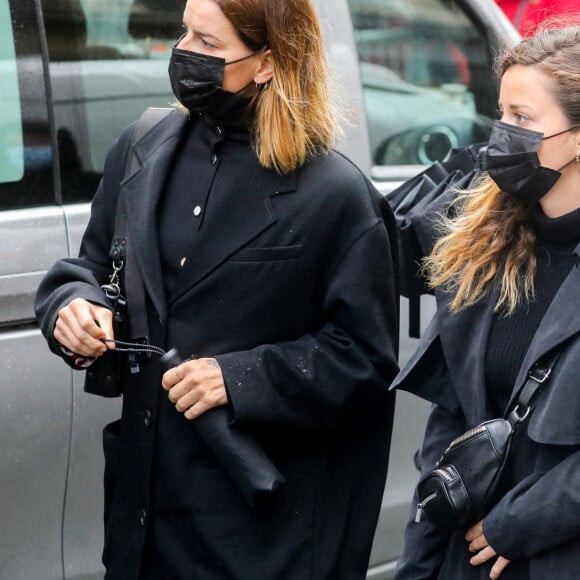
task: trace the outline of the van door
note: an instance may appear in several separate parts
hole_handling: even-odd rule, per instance
[[[347,134],[341,149],[370,173],[376,186],[385,194],[435,161],[443,159],[451,149],[487,140],[497,109],[497,88],[494,83],[493,60],[502,45],[513,45],[520,38],[493,0],[345,0],[337,5],[336,0],[319,0],[324,27],[328,36],[329,53],[348,98],[349,112],[359,132]],[[402,391],[397,396],[394,430],[389,461],[390,468],[372,553],[369,579],[393,579],[395,563],[403,545],[403,530],[408,518],[412,493],[418,477],[413,457],[420,446],[428,409],[427,403]],[[408,303],[403,297],[401,307],[400,363],[403,366],[417,346],[417,341],[408,337]],[[434,313],[434,300],[427,296],[422,298],[421,319],[425,327]],[[341,13],[343,8],[350,12],[345,17]],[[352,65],[355,54],[357,67]]]
[[[57,577],[102,578],[102,457],[100,441],[102,426],[120,414],[120,402],[86,395],[82,391],[83,373],[72,372],[47,350],[34,325],[31,311],[32,295],[43,270],[61,256],[76,254],[89,212],[89,204],[102,173],[106,152],[121,130],[150,106],[168,106],[173,100],[166,72],[170,48],[180,34],[179,25],[185,0],[35,0],[42,15],[46,37],[37,32],[32,0],[10,0],[16,40],[20,95],[25,95],[20,114],[10,113],[21,126],[22,170],[17,162],[0,182],[0,203],[5,203],[10,226],[2,226],[5,240],[11,227],[15,247],[3,249],[0,278],[12,284],[1,297],[0,314],[6,300],[6,324],[0,320],[0,333],[10,338],[3,352],[5,361],[32,361],[25,373],[45,373],[32,383],[50,388],[50,398],[33,415],[44,427],[50,447],[42,464],[33,448],[31,463],[61,474],[68,465],[67,477],[52,475],[46,503],[40,512],[41,488],[34,481],[24,490],[34,506],[28,511],[7,506],[3,513],[21,513],[36,529],[24,531],[11,543],[4,559],[4,537],[0,545],[0,564],[15,570],[30,570],[15,548],[29,545],[24,540],[55,550],[61,531],[52,519],[62,517],[62,572],[53,575],[49,558],[36,561],[36,570],[14,578]],[[441,152],[445,136],[452,142],[452,135],[442,129],[425,142],[418,138],[425,123],[408,125],[409,132],[389,124],[413,104],[434,101],[437,119],[449,108],[462,130],[479,122],[477,96],[457,83],[487,79],[468,62],[448,46],[455,68],[449,77],[448,61],[427,64],[419,58],[430,50],[407,47],[418,25],[410,18],[411,35],[396,12],[403,4],[398,0],[316,0],[332,62],[348,103],[346,136],[342,149],[369,173],[374,160],[373,174],[388,190],[396,180],[414,173],[419,168],[409,154]],[[374,564],[391,566],[399,552],[411,486],[416,478],[411,457],[420,437],[425,416],[412,405],[398,412],[410,436],[394,441],[391,463],[402,479],[390,481],[372,559]],[[421,0],[405,0],[406,12],[419,18],[421,34],[428,34],[427,17],[443,19],[434,29],[441,38],[449,29],[468,45],[485,45],[488,32],[496,26],[493,0],[472,0],[456,3]],[[4,503],[17,496],[16,482],[28,481],[23,455],[6,459],[14,475],[0,474]],[[25,397],[34,392],[20,389],[10,396],[19,401],[16,410],[0,411],[20,422],[32,404]],[[0,151],[5,146],[18,159],[18,131],[9,130],[11,146],[0,140]],[[43,82],[39,43],[46,41],[48,87]],[[9,265],[19,250],[29,270],[13,273]],[[11,450],[17,440],[30,442],[21,429],[5,436]],[[5,384],[18,385],[23,371],[16,368]],[[29,333],[17,350],[14,329]],[[489,52],[484,48],[474,62],[490,62]],[[480,11],[474,32],[465,13],[472,15]],[[6,37],[0,12],[0,48]],[[403,357],[415,345],[403,342]],[[29,223],[39,224],[33,233],[26,231]],[[438,79],[436,85],[423,84],[427,78]],[[50,171],[52,161],[57,170],[53,181]],[[52,95],[48,111],[44,94]],[[398,60],[388,51],[397,46]],[[51,123],[52,143],[48,131],[48,119]],[[29,201],[19,206],[24,195]]]
[[[53,128],[58,156],[59,193],[66,222],[67,240],[72,255],[76,255],[89,217],[90,205],[103,171],[106,154],[122,130],[138,118],[148,106],[167,107],[174,101],[167,73],[170,50],[180,35],[184,0],[124,0],[39,0],[46,34]],[[104,571],[100,563],[103,544],[103,478],[104,461],[101,448],[101,431],[107,423],[119,417],[121,412],[121,399],[109,400],[85,394],[83,390],[84,372],[73,372],[71,442],[63,530],[63,556],[67,578],[102,579]],[[53,356],[53,364],[63,368],[64,364]],[[66,256],[68,251],[64,250],[54,259]]]
[[[29,0],[0,0],[0,240],[0,363],[2,367],[0,383],[1,400],[0,407],[0,512],[2,516],[0,551],[0,576],[14,580],[60,578],[64,575],[61,551],[61,531],[71,420],[71,372],[48,351],[35,322],[33,303],[36,288],[44,270],[68,252],[63,212],[55,203],[53,159],[40,39],[35,4]]]

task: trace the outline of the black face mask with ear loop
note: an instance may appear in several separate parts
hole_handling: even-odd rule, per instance
[[[541,166],[537,153],[543,141],[563,134],[576,128],[576,126],[546,137],[540,132],[534,131],[499,121],[495,121],[488,144],[484,152],[484,168],[493,180],[502,191],[523,201],[533,203],[542,198],[554,185],[561,175],[562,170],[573,162],[575,158],[557,170]]]
[[[253,81],[236,93],[223,90],[223,82],[225,66],[246,60],[256,55],[256,52],[236,60],[228,62],[221,58],[185,50],[173,47],[168,69],[172,89],[178,101],[192,113],[206,113],[219,119],[225,115],[238,104],[247,103],[249,99],[240,95]]]

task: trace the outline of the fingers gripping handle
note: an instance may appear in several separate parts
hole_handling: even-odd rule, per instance
[[[199,416],[193,422],[201,437],[218,459],[224,468],[235,481],[243,495],[250,505],[255,505],[285,483],[285,479],[266,455],[253,437],[248,433],[229,423],[226,407],[216,407]],[[168,370],[180,364],[184,361],[176,349],[171,349],[159,359],[163,369]]]

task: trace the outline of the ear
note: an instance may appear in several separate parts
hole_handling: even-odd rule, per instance
[[[270,81],[274,74],[274,64],[271,50],[267,50],[261,55],[260,62],[257,69],[253,81],[258,85],[263,85]]]
[[[572,139],[574,142],[576,158],[577,160],[580,159],[580,128],[571,131],[572,137]]]

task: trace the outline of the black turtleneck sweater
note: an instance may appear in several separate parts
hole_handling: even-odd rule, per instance
[[[532,339],[537,330],[544,315],[565,278],[577,260],[574,251],[580,240],[580,208],[559,218],[548,218],[539,207],[534,212],[537,240],[537,254],[538,266],[534,280],[535,290],[535,298],[533,302],[520,304],[513,314],[507,317],[498,314],[494,315],[487,346],[485,366],[489,409],[493,416],[501,416],[504,412],[515,384],[516,377]]]
[[[158,227],[164,283],[167,296],[170,300],[180,277],[195,258],[197,236],[204,223],[204,216],[213,196],[220,195],[219,189],[223,187],[223,179],[217,180],[218,173],[235,175],[234,167],[239,168],[250,162],[250,157],[256,157],[251,148],[247,112],[248,99],[240,102],[217,121],[206,115],[194,114],[187,125],[168,174],[158,213]],[[227,187],[235,187],[235,183],[229,183]],[[216,187],[216,180],[222,184]]]

